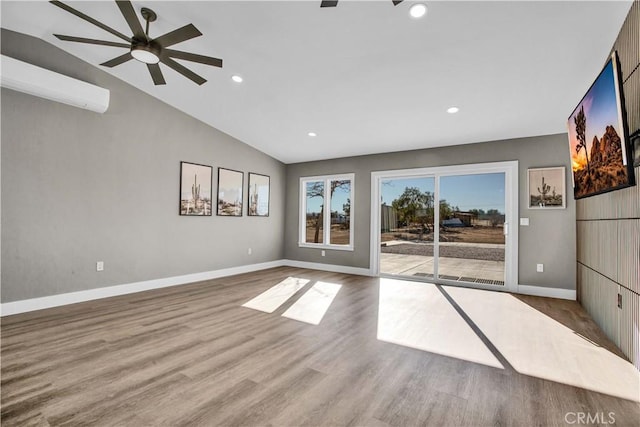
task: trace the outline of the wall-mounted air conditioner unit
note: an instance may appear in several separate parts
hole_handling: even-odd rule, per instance
[[[96,112],[103,113],[108,109],[110,94],[109,90],[27,63],[2,55],[0,66],[0,85],[6,88]]]

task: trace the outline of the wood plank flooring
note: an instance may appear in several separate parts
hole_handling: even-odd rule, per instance
[[[100,300],[1,318],[1,426],[60,425],[142,426],[327,425],[398,426],[567,425],[566,413],[615,414],[616,426],[638,425],[640,417],[639,403],[517,372],[507,364],[505,370],[377,340],[380,279],[284,267],[209,281]],[[518,296],[519,300],[609,351],[620,354],[576,302]],[[318,326],[300,322],[280,316],[318,280],[343,285]],[[271,314],[241,306],[289,276],[311,280],[304,288]],[[548,343],[549,351],[554,351],[554,343]]]

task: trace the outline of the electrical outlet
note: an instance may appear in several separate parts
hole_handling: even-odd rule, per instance
[[[104,262],[102,261],[98,261],[96,264],[96,271],[100,272],[103,271],[104,271]]]
[[[321,252],[321,256],[324,257],[326,254],[325,250],[322,250]]]
[[[542,264],[537,264],[536,267],[536,271],[542,273],[540,272],[544,272],[544,265]]]
[[[252,248],[248,248],[248,252],[247,250],[248,255],[251,255],[252,253]]]
[[[621,294],[617,294],[617,304],[618,308],[622,309],[622,296]]]

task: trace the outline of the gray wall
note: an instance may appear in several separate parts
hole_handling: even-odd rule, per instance
[[[286,210],[284,254],[287,259],[365,268],[369,268],[371,171],[515,160],[519,160],[520,217],[530,217],[530,227],[520,227],[519,238],[519,284],[568,289],[575,289],[575,204],[572,197],[568,197],[566,210],[527,210],[527,167],[567,166],[566,178],[567,188],[571,188],[567,134],[555,135],[401,152],[345,158],[287,165],[287,178]],[[298,248],[298,229],[299,177],[343,173],[355,172],[354,217],[355,250],[351,252],[326,250],[326,257],[321,257],[319,248]],[[536,273],[536,263],[544,263],[545,273]]]
[[[627,357],[640,369],[640,284],[640,186],[636,186],[584,199],[577,200],[578,297],[581,303],[612,341],[616,343]],[[612,50],[617,50],[620,60],[628,123],[630,133],[640,129],[640,1],[636,0],[633,5]],[[640,165],[635,170],[636,181],[640,180]],[[617,302],[618,294],[622,296],[622,308],[618,308]]]
[[[102,115],[8,90],[2,89],[1,135],[2,245],[2,302],[6,302],[152,279],[169,277],[273,260],[282,259],[285,167],[282,163],[213,128],[186,115],[96,68],[40,40],[2,29],[2,54],[104,87],[112,91],[109,111]],[[180,160],[214,166],[214,194],[217,180],[217,166],[245,171],[245,190],[248,171],[271,175],[271,215],[267,218],[246,216],[240,217],[186,217],[178,215]],[[105,272],[97,273],[95,263],[99,260],[105,261]],[[247,255],[248,246],[253,248],[253,255]]]

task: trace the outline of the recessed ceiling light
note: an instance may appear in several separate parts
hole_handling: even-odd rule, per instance
[[[241,76],[237,75],[233,75],[231,78],[234,82],[239,83],[243,82],[243,78]]]
[[[409,12],[411,17],[417,19],[423,17],[427,12],[427,7],[425,4],[421,3],[416,3],[411,6]]]
[[[447,111],[448,113],[453,114],[457,113],[459,110],[459,108],[454,106],[447,109]]]
[[[317,136],[318,135],[314,132],[308,132],[308,136],[313,137]]]

